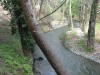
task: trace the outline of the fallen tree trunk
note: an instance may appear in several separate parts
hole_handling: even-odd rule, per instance
[[[65,67],[61,61],[53,51],[55,51],[53,49],[45,38],[40,29],[37,21],[34,14],[33,10],[31,6],[30,0],[20,0],[20,3],[24,12],[26,19],[27,22],[30,29],[37,44],[39,46],[41,50],[44,54],[53,68],[57,74],[58,75],[67,75],[67,72]]]

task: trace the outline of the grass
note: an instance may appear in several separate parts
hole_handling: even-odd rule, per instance
[[[79,48],[80,46],[83,50],[84,48],[84,51],[89,52],[93,51],[91,49],[87,47],[86,40],[79,40],[78,42]]]
[[[71,32],[73,36],[76,36],[76,32],[74,28]]]
[[[95,38],[97,42],[100,42],[100,32],[99,34],[100,30],[100,23],[96,23],[95,32]],[[86,42],[88,41],[84,40],[80,40],[78,43],[80,47],[85,48],[83,49],[87,52],[91,52],[92,50],[88,48],[87,49]],[[86,34],[86,37],[88,37],[88,34]]]
[[[72,44],[72,40],[76,35],[76,33],[75,29],[72,30],[65,33],[61,33],[63,34],[59,36],[61,37],[59,37],[63,44],[63,46],[64,44],[67,48],[71,48],[73,47],[69,44]],[[66,44],[65,45],[65,43],[66,43]],[[66,45],[67,45],[68,46],[66,46]]]
[[[62,33],[62,35],[60,37],[61,40],[64,41],[69,40],[74,37],[76,36],[76,32],[74,28],[73,30],[66,33]]]
[[[25,57],[23,54],[20,41],[19,36],[20,35],[11,36],[11,31],[9,27],[9,22],[5,23],[7,22],[2,21],[2,24],[0,24],[0,75],[34,75],[32,71],[32,59],[29,57]]]
[[[65,34],[61,35],[63,36],[61,39],[63,43],[65,43],[67,39],[67,43],[69,41],[73,41],[71,40],[75,37],[76,33],[74,29],[72,32],[71,30],[70,34],[68,33],[69,34]],[[92,50],[88,48],[87,47],[87,43],[86,45],[87,41],[85,39],[87,38],[88,34],[85,35],[87,36],[83,38],[85,38],[83,41],[83,39],[78,41],[77,44],[78,42],[78,46],[82,48],[83,49],[85,50],[83,51],[89,52],[93,51]],[[95,33],[95,38],[97,42],[100,42],[100,23],[97,23],[95,29],[96,35]],[[68,43],[67,46],[68,48]],[[69,47],[70,49],[70,46]]]
[[[96,41],[100,43],[100,23],[98,23],[96,24],[95,33],[96,31],[95,36]]]
[[[22,54],[21,49],[20,41],[16,38],[14,37],[10,38],[13,39],[8,43],[0,43],[0,59],[3,61],[0,61],[4,63],[2,64],[0,64],[0,68],[1,66],[3,67],[1,68],[0,69],[0,75],[33,75],[32,72],[32,59],[30,57],[26,57]]]

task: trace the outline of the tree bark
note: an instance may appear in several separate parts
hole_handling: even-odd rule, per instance
[[[80,15],[80,25],[83,32],[85,32],[85,25],[86,23],[85,24],[86,20],[85,18],[86,18],[85,14],[86,16],[86,2],[87,1],[83,0],[81,4]]]
[[[69,11],[70,21],[70,25],[72,31],[73,29],[73,21],[72,16],[72,12],[71,8],[72,10],[71,4],[71,0],[69,0],[69,5],[70,3],[69,7]]]
[[[57,56],[53,51],[55,51],[53,49],[45,38],[40,29],[37,21],[32,10],[31,3],[30,5],[30,0],[20,0],[20,4],[21,4],[23,10],[26,17],[26,20],[31,31],[36,42],[40,48],[41,50],[44,54],[50,63],[52,67],[53,67],[57,74],[58,75],[67,75],[67,72],[65,67]]]
[[[95,36],[95,29],[96,21],[97,9],[99,0],[93,0],[93,4],[92,4],[90,18],[89,25],[88,34],[87,47],[92,50],[94,50],[94,46]]]
[[[86,5],[85,0],[83,0],[83,4],[82,15],[82,29],[84,33],[85,31],[85,22],[86,20],[85,19],[85,15],[86,11],[85,8],[86,10],[85,5]]]
[[[18,21],[17,22],[19,32],[20,36],[21,43],[23,54],[26,56],[31,56],[31,54],[34,48],[34,42],[31,42],[33,41],[29,39],[33,39],[30,37],[33,35],[29,34],[29,29],[27,25],[24,27],[23,28],[22,20],[18,19],[21,13],[19,12],[14,13],[16,14],[16,17]],[[20,13],[20,14],[19,15],[19,13]]]
[[[31,56],[31,54],[33,49],[32,47],[32,51],[30,48],[32,44],[34,48],[33,42],[30,46],[30,41],[29,40],[30,38],[28,37],[32,36],[28,34],[28,30],[26,28],[28,27],[22,27],[22,23],[18,20],[17,25],[18,23],[18,28],[20,36],[21,43],[23,54],[26,56]]]
[[[13,14],[11,16],[12,16],[12,21],[13,21],[13,19],[15,19],[15,21],[13,22],[14,23],[13,26],[16,26],[17,27],[16,30],[18,30],[19,34],[20,34],[20,41],[21,41],[22,51],[23,51],[23,53],[25,56],[30,56],[34,49],[34,40],[32,40],[33,38],[32,38],[32,35],[31,32],[29,31],[29,27],[27,25],[24,18],[24,16],[20,4],[18,0],[11,0],[11,4],[13,7],[11,7],[12,10],[11,13]],[[18,6],[18,7],[15,7],[15,6]],[[15,8],[13,8],[14,6]],[[9,8],[10,8],[10,7]]]

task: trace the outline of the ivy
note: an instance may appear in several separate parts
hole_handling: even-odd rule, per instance
[[[22,26],[23,30],[25,33],[19,34],[22,36],[19,36],[23,39],[22,44],[24,44],[24,47],[25,45],[27,49],[32,51],[33,53],[34,45],[35,44],[33,39],[32,36],[31,32],[30,32],[28,27],[27,24],[26,20],[25,19],[25,15],[24,17],[23,12],[19,2],[19,0],[0,0],[0,2],[3,7],[6,11],[8,11],[11,16],[11,20],[10,24],[12,28],[12,35],[14,32],[14,34],[18,32],[20,33],[22,33],[18,31],[18,22],[19,24],[19,21]],[[17,12],[18,15],[16,15]]]

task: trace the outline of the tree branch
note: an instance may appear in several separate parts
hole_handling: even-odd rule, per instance
[[[68,0],[65,0],[60,6],[50,13],[43,17],[38,20],[39,21],[49,16],[55,12],[62,6],[63,6],[63,4]]]
[[[58,75],[68,75],[68,73],[67,73],[65,65],[63,63],[56,53],[54,51],[53,47],[50,45],[48,39],[47,41],[44,35],[45,34],[42,34],[41,30],[36,19],[35,15],[34,14],[34,9],[33,11],[32,7],[30,3],[30,0],[20,0],[20,3],[23,10],[24,14],[26,18],[27,24],[29,27],[31,31],[34,38],[34,39],[41,50],[46,57],[53,68],[57,74]]]

